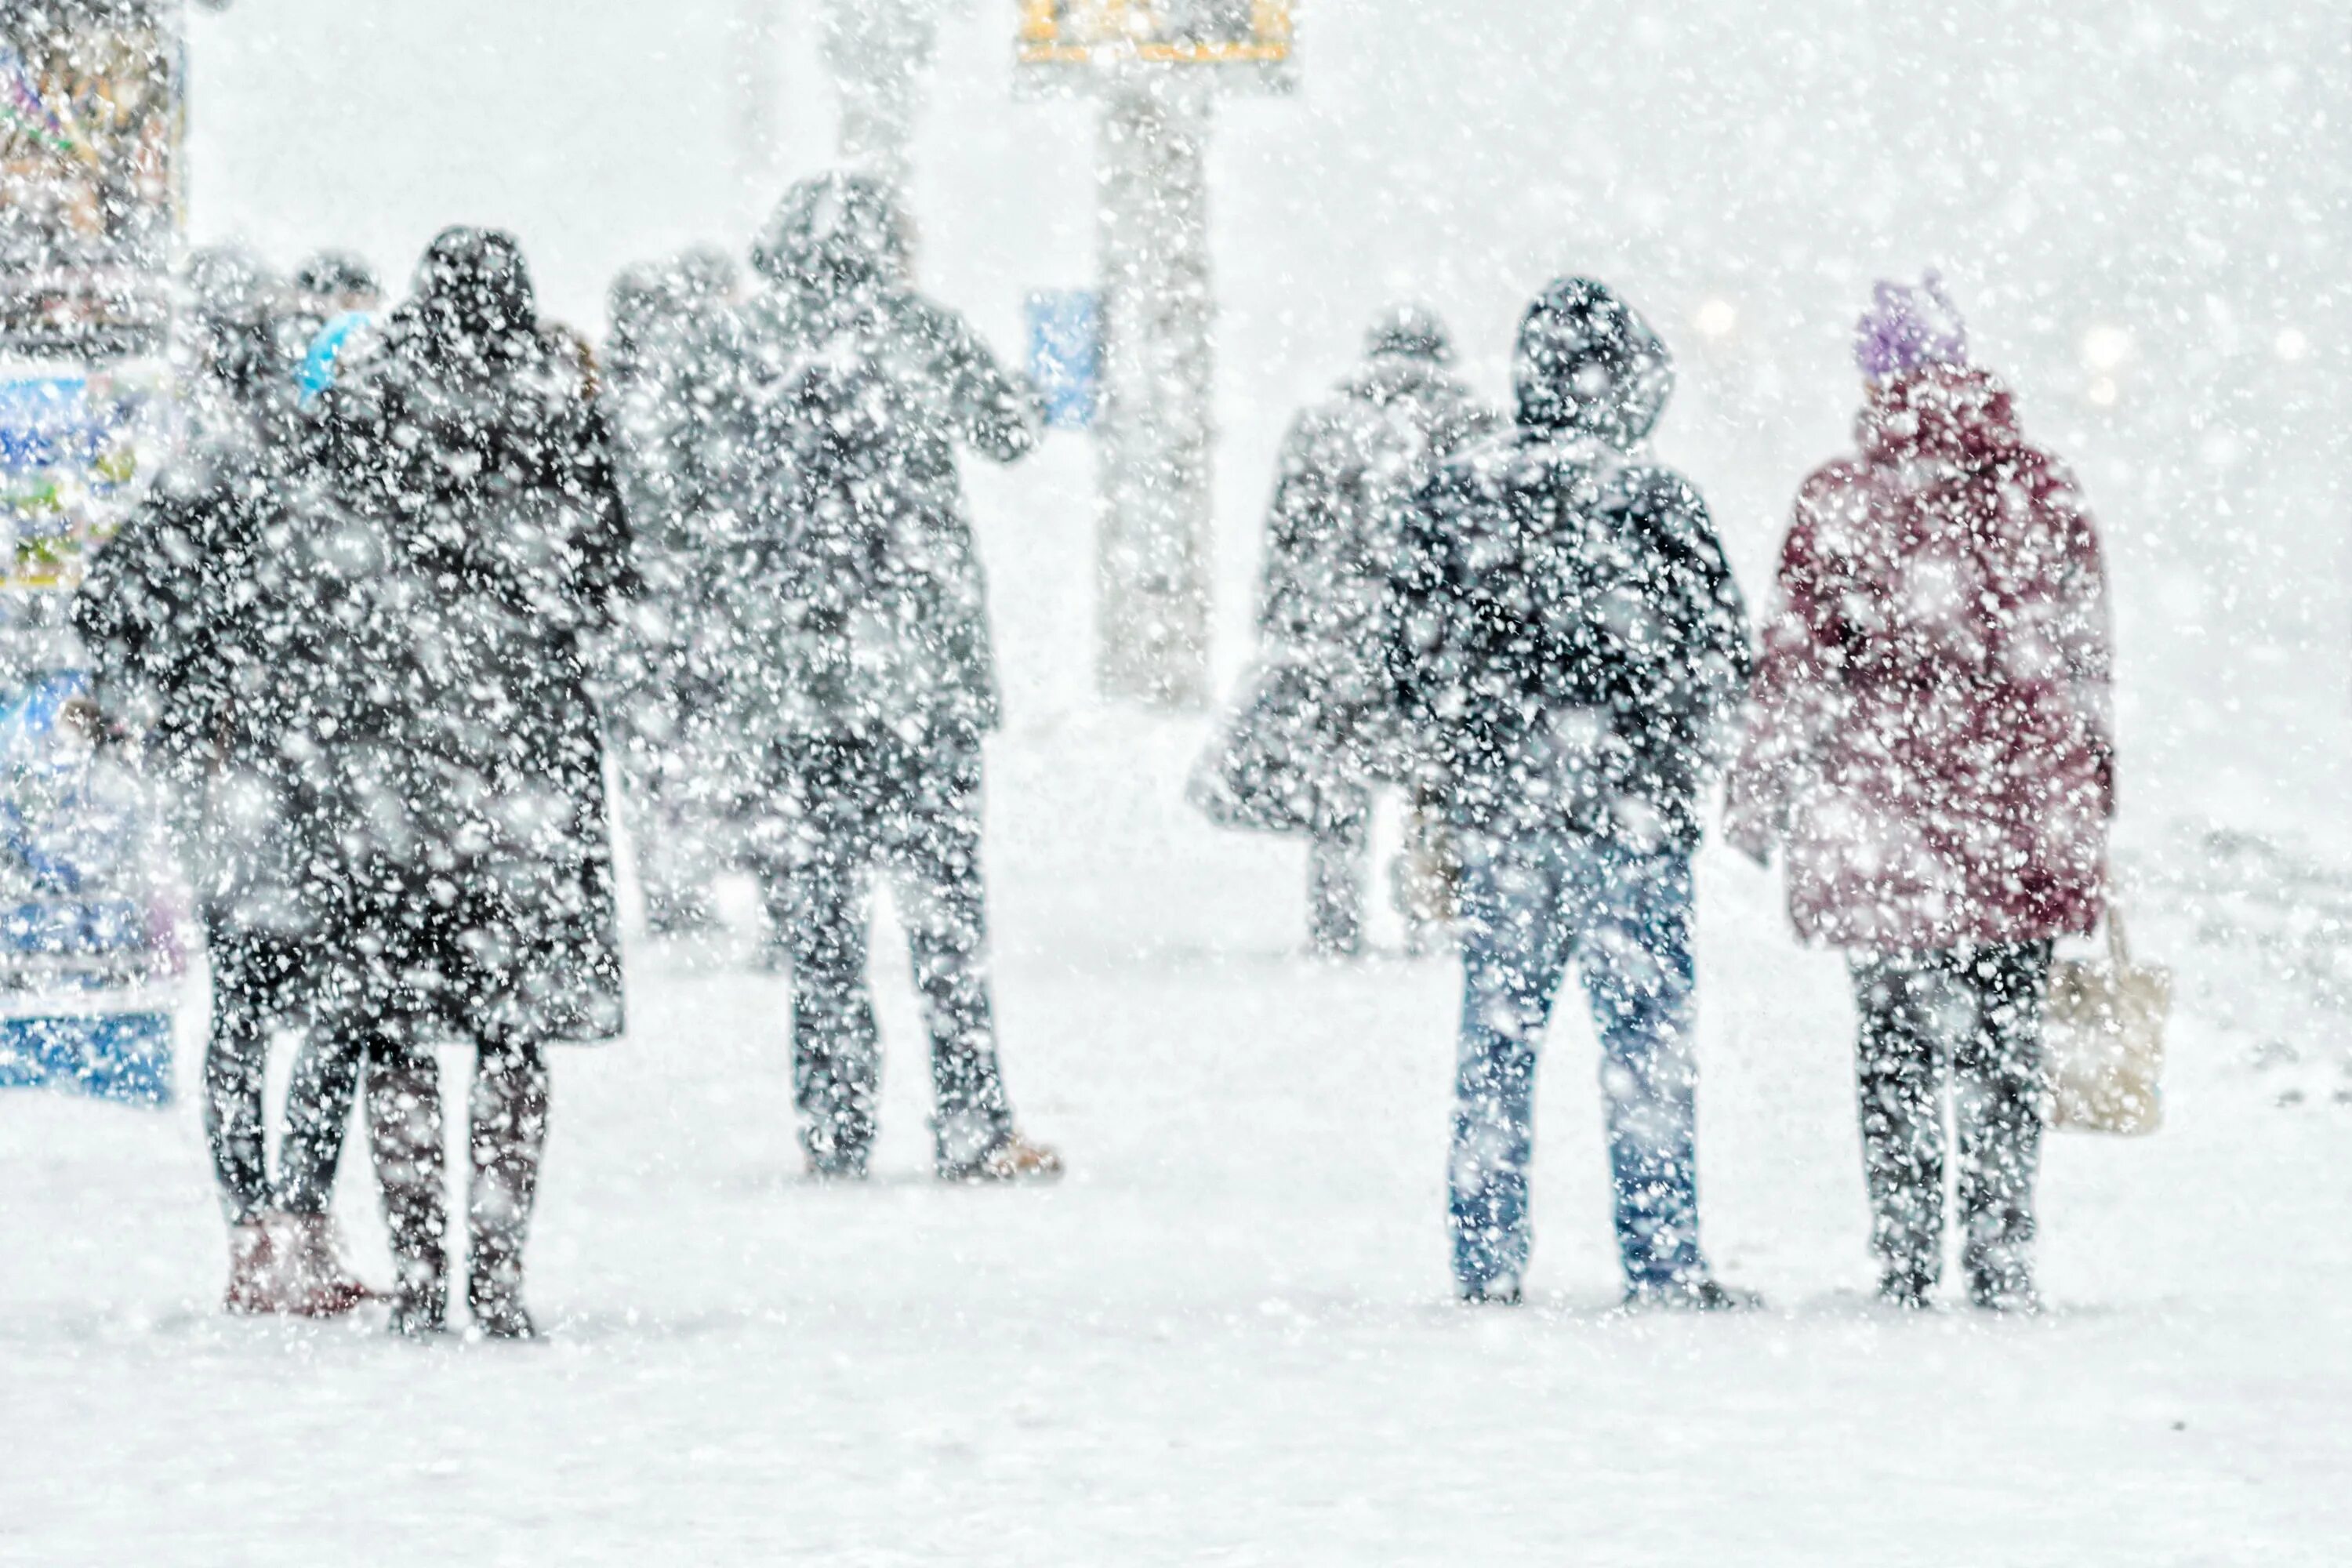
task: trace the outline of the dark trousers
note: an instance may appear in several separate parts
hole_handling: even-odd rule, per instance
[[[805,1148],[818,1170],[861,1171],[876,1132],[881,1051],[867,979],[871,889],[877,872],[892,876],[930,1040],[937,1153],[942,1169],[969,1165],[1010,1134],[1013,1124],[998,1060],[989,982],[981,852],[981,757],[977,740],[961,738],[911,743],[893,739],[835,739],[796,742],[782,756],[789,826],[786,873],[778,889],[793,964],[794,1080]]]
[[[274,1207],[299,1215],[323,1215],[329,1205],[356,1087],[362,1047],[340,1020],[336,988],[308,945],[295,939],[246,934],[210,916],[205,921],[212,980],[212,1023],[205,1060],[203,1116],[225,1210],[231,1223],[248,1223]],[[287,1097],[279,1181],[270,1181],[267,1159],[265,1090],[268,1047],[274,1032],[291,1026],[304,1030]]]
[[[1327,956],[1352,956],[1360,951],[1370,852],[1371,805],[1370,792],[1360,787],[1326,786],[1320,792],[1322,802],[1310,840],[1309,859],[1310,939],[1314,951]]]
[[[376,1037],[367,1052],[370,1140],[397,1273],[395,1305],[413,1326],[437,1325],[446,1307],[448,1203],[439,1066],[432,1053],[401,1033],[388,1032]],[[522,1259],[547,1134],[550,1076],[543,1050],[532,1042],[479,1038],[468,1102],[470,1165],[467,1210],[469,1247],[468,1296],[478,1313],[516,1302],[521,1283]]]
[[[1970,1294],[1981,1301],[2030,1292],[2034,1184],[2041,1140],[2042,1014],[2053,946],[2046,941],[1853,959],[1851,965],[1860,1018],[1857,1070],[1866,1179],[1874,1214],[1873,1241],[1888,1294],[1923,1298],[1940,1279],[1945,1216],[1945,1084],[1948,1079],[1958,1138],[1957,1199]]]

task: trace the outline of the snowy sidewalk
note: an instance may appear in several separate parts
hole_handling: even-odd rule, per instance
[[[1727,859],[1704,864],[1703,1189],[1708,1245],[1727,1275],[1766,1291],[1772,1310],[1747,1319],[1629,1319],[1616,1313],[1591,1035],[1577,1018],[1555,1030],[1542,1088],[1531,1308],[1466,1313],[1447,1303],[1441,1190],[1454,973],[1446,961],[1325,968],[1297,957],[1299,851],[1200,827],[1173,799],[1192,734],[1097,719],[1013,734],[994,749],[992,802],[1005,1051],[1024,1121],[1071,1155],[1070,1182],[1044,1192],[943,1189],[925,1178],[921,1057],[895,932],[877,942],[891,1068],[877,1180],[859,1190],[802,1184],[792,1136],[781,982],[643,945],[634,952],[632,1038],[557,1059],[554,1135],[530,1291],[551,1341],[536,1347],[395,1345],[367,1326],[237,1323],[215,1313],[223,1250],[192,1102],[161,1117],[25,1094],[0,1102],[0,1373],[13,1455],[0,1472],[0,1561],[58,1563],[383,1562],[397,1549],[464,1563],[2339,1563],[2352,1530],[2352,1264],[2345,1157],[2352,1109],[2322,1098],[2286,1107],[2236,1032],[2192,1011],[2176,1030],[2170,1129],[2147,1143],[2053,1139],[2043,1185],[2045,1320],[1990,1323],[1962,1310],[1906,1321],[1870,1307],[1842,971],[1786,943],[1772,885]],[[341,1190],[354,1255],[381,1279],[383,1237],[357,1160]],[[2191,941],[2155,921],[2152,947]]]

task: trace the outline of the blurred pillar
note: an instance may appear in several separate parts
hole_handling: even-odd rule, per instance
[[[1101,506],[1098,527],[1097,680],[1104,695],[1168,709],[1196,709],[1207,701],[1212,524],[1213,300],[1207,242],[1205,152],[1211,119],[1208,82],[1139,73],[1108,87],[1103,94],[1098,221],[1104,333],[1103,402],[1098,433]]]
[[[728,35],[728,63],[733,86],[730,132],[739,190],[754,217],[763,215],[775,197],[781,181],[781,150],[782,0],[737,0]]]
[[[911,172],[911,147],[920,89],[936,48],[937,0],[828,0],[824,17],[824,53],[840,96],[839,151],[844,163],[877,175],[903,193]]]

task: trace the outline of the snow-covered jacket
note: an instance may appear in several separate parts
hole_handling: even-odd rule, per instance
[[[288,395],[236,397],[216,383],[199,382],[190,400],[193,429],[188,453],[95,557],[71,614],[89,660],[99,702],[116,721],[143,735],[149,773],[165,788],[181,855],[212,933],[331,942],[344,927],[353,889],[340,850],[357,819],[358,805],[329,745],[348,724],[346,689],[354,656],[343,612],[352,600],[349,560],[322,521],[317,477]]]
[[[429,248],[415,293],[381,333],[353,345],[321,407],[337,503],[376,559],[362,627],[369,658],[349,672],[352,714],[341,747],[364,791],[369,829],[360,849],[373,1007],[425,1025],[541,1039],[603,1038],[621,1029],[621,981],[600,726],[590,679],[631,583],[627,531],[614,479],[607,425],[592,396],[592,370],[578,342],[540,324],[522,258],[503,236],[453,229]]]
[[[2102,911],[2107,826],[2114,807],[2109,701],[2111,655],[2101,548],[2071,475],[2021,436],[2007,388],[1983,371],[1934,365],[1874,387],[1858,423],[1859,453],[1822,468],[1803,484],[1780,558],[1777,596],[1752,692],[1744,748],[1731,782],[1727,834],[1752,853],[1785,844],[1790,912],[1805,940],[1878,952],[2037,940],[2092,928]]]
[[[1438,464],[1472,441],[1492,433],[1498,417],[1428,353],[1376,353],[1325,399],[1300,412],[1283,444],[1267,524],[1258,622],[1262,646],[1234,706],[1194,773],[1189,795],[1221,824],[1304,833],[1351,811],[1365,783],[1406,772],[1401,725],[1387,672],[1392,579],[1408,508]]]
[[[1018,459],[1034,446],[1042,417],[1034,390],[1006,375],[966,321],[908,287],[901,217],[881,185],[858,175],[807,181],[788,195],[752,259],[769,286],[747,310],[750,361],[744,401],[743,504],[717,549],[718,590],[740,646],[728,650],[722,670],[748,731],[778,740],[887,732],[981,733],[999,722],[1000,705],[982,571],[961,490],[955,447],[961,442],[1001,462]]]
[[[1391,671],[1427,763],[1435,770],[1454,819],[1475,831],[1572,831],[1647,851],[1692,848],[1700,837],[1696,796],[1721,763],[1749,664],[1743,605],[1700,494],[1677,472],[1647,458],[1643,447],[1663,411],[1673,380],[1667,350],[1643,321],[1601,284],[1572,278],[1555,282],[1525,315],[1516,354],[1517,427],[1455,455],[1423,488],[1409,520],[1399,570]]]

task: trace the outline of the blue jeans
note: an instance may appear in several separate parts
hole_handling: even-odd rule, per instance
[[[1567,833],[1464,837],[1460,891],[1465,982],[1449,1186],[1454,1273],[1465,1291],[1524,1274],[1530,1247],[1527,1174],[1532,1153],[1533,1087],[1538,1049],[1570,962],[1580,968],[1602,1047],[1601,1070],[1620,1250],[1629,1286],[1649,1287],[1703,1279],[1706,1268],[1698,1247],[1696,1182],[1696,1067],[1691,1049],[1695,982],[1690,934],[1694,893],[1690,859],[1685,853],[1638,853]]]

